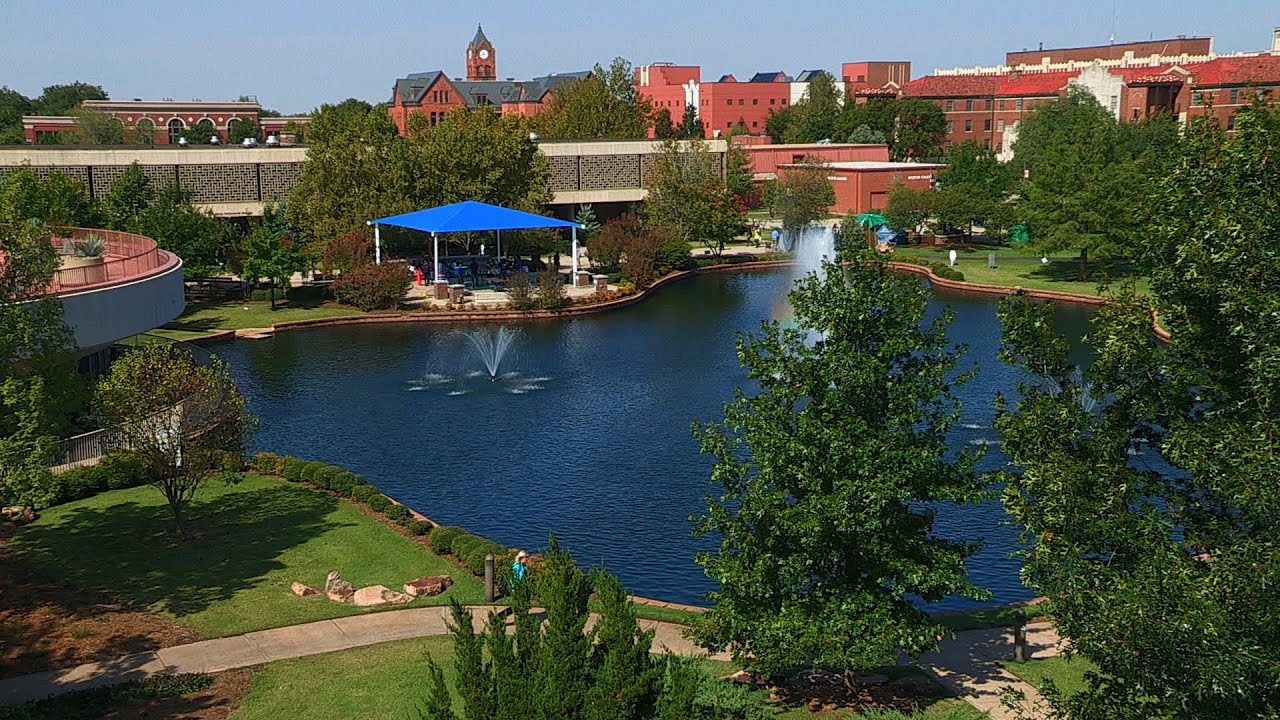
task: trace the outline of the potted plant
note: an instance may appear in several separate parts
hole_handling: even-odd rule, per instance
[[[76,270],[80,272],[64,275],[69,281],[64,280],[64,284],[87,285],[106,281],[106,244],[99,238],[91,234],[83,240],[68,239],[64,242],[61,261],[61,270]]]

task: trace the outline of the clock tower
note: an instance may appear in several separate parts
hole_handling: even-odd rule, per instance
[[[496,60],[494,48],[483,32],[482,28],[478,25],[476,34],[467,47],[466,54],[467,81],[490,81],[496,79]]]

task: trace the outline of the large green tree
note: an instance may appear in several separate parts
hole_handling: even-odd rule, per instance
[[[828,177],[829,172],[825,163],[814,157],[807,157],[800,163],[787,169],[779,179],[768,184],[765,193],[771,212],[781,216],[783,227],[790,229],[800,228],[823,219],[829,209],[836,201],[835,192]]]
[[[307,131],[308,155],[289,198],[288,209],[291,219],[313,238],[324,241],[349,232],[362,231],[367,220],[413,210],[411,191],[413,166],[411,149],[386,111],[356,100],[348,100],[336,105],[323,105],[315,113]]]
[[[818,72],[810,82],[803,98],[792,106],[789,115],[786,129],[783,134],[783,141],[791,143],[811,143],[833,138],[836,121],[841,109],[842,92],[831,75],[825,72]]]
[[[665,236],[684,246],[687,260],[689,243],[701,243],[717,256],[743,226],[745,215],[722,177],[718,159],[701,139],[686,141],[669,140],[664,143],[648,177],[648,195],[642,211],[646,222]]]
[[[738,357],[757,392],[738,391],[719,422],[694,428],[704,453],[716,459],[710,477],[719,492],[697,524],[697,534],[717,536],[720,548],[696,558],[720,589],[710,594],[715,606],[697,621],[696,636],[709,648],[728,651],[748,668],[773,673],[804,667],[826,667],[849,673],[894,662],[901,652],[916,654],[935,648],[942,629],[912,598],[932,603],[950,595],[985,596],[968,578],[964,563],[975,548],[935,536],[934,513],[940,505],[974,501],[982,489],[970,451],[950,452],[944,436],[960,413],[953,389],[969,377],[956,371],[960,355],[944,337],[952,313],[927,321],[928,292],[920,283],[892,272],[863,248],[799,281],[790,296],[795,326],[766,321],[759,335],[738,339]]]
[[[242,462],[255,423],[225,364],[214,357],[203,362],[187,348],[163,344],[134,348],[112,364],[111,373],[98,383],[92,403],[97,417],[108,431],[103,442],[110,449],[128,449],[144,464],[152,485],[162,492],[174,516],[178,536],[185,540],[193,536],[186,510],[201,485],[213,474],[226,468],[229,456]]]
[[[173,252],[183,260],[185,275],[189,278],[200,278],[215,274],[223,268],[228,258],[228,251],[233,245],[233,235],[229,226],[209,213],[194,206],[192,193],[182,189],[174,182],[163,185],[150,203],[125,223],[125,229],[154,239],[161,248]],[[139,193],[130,197],[140,199],[145,194]]]
[[[36,113],[40,115],[67,116],[85,100],[105,100],[110,99],[102,86],[77,81],[69,84],[61,84],[44,87],[42,94],[34,102]]]
[[[620,57],[614,59],[608,68],[596,65],[589,77],[572,82],[553,91],[545,109],[534,118],[534,129],[544,138],[644,138],[652,124],[653,109],[649,100],[637,91],[630,61]]]
[[[50,240],[50,231],[34,220],[14,223],[0,223],[0,315],[0,504],[17,503],[42,507],[49,503],[50,473],[48,468],[56,440],[67,430],[71,413],[77,404],[80,385],[74,373],[71,334],[62,321],[62,302],[47,293],[60,264]]]
[[[44,178],[40,178],[31,167],[23,166],[12,172],[0,181],[0,222],[19,223],[33,219],[52,225],[90,227],[95,226],[98,215],[85,187],[82,183],[61,172],[51,172]]]
[[[1059,716],[1083,719],[1275,717],[1280,711],[1280,615],[1273,597],[1280,577],[1280,386],[1280,246],[1280,178],[1280,109],[1258,107],[1239,113],[1233,136],[1208,122],[1193,123],[1166,176],[1148,188],[1151,221],[1138,256],[1152,275],[1149,301],[1123,294],[1096,315],[1089,337],[1098,357],[1083,376],[1070,364],[1066,340],[1052,333],[1052,309],[1020,300],[1001,307],[1006,357],[1035,374],[1020,390],[1020,401],[1004,406],[997,423],[1017,470],[1008,477],[1005,505],[1027,531],[1023,578],[1049,599],[1049,608],[1071,649],[1094,661],[1100,670],[1083,693],[1053,699]],[[1173,336],[1168,345],[1156,342],[1151,331],[1151,309]]]
[[[69,115],[75,119],[76,127],[67,133],[65,141],[72,144],[95,145],[123,145],[126,140],[126,128],[122,121],[94,108],[81,105],[70,111]]]
[[[272,281],[270,295],[271,308],[275,308],[276,288],[288,288],[291,275],[305,268],[306,258],[302,253],[296,230],[288,224],[285,208],[269,205],[264,210],[264,216],[240,242],[240,254],[242,266],[241,277],[251,285],[257,284],[263,277]]]
[[[0,86],[0,145],[25,143],[25,136],[22,124],[22,116],[33,114],[34,110],[34,103],[23,94],[6,86]]]
[[[1034,240],[1045,252],[1069,249],[1080,251],[1082,279],[1090,279],[1089,258],[1128,257],[1144,239],[1147,220],[1143,215],[1148,188],[1160,176],[1177,141],[1168,119],[1138,125],[1122,124],[1087,91],[1074,87],[1067,96],[1039,107],[1020,123],[1012,164],[1014,171],[1029,178],[1021,187],[1020,219],[1032,227]]]

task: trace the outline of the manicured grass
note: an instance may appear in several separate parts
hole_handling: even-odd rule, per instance
[[[412,718],[424,695],[426,658],[430,656],[441,668],[450,687],[456,688],[456,673],[453,663],[452,638],[432,637],[394,642],[339,652],[270,663],[254,676],[250,690],[232,720],[264,720],[296,716],[339,717],[354,720],[381,718]],[[931,720],[980,720],[987,717],[959,699],[946,699],[931,704],[915,717]],[[818,716],[803,708],[773,706],[777,720],[812,720]],[[730,663],[703,660],[709,670],[715,675],[726,675],[738,669]],[[890,668],[895,677],[918,672],[914,667]],[[820,717],[838,719],[859,717],[852,714],[834,713]],[[898,716],[886,715],[884,720],[897,720]],[[453,710],[460,710],[456,696]]]
[[[363,314],[358,309],[331,304],[300,303],[294,304],[282,304],[278,302],[276,308],[272,309],[269,302],[251,301],[190,303],[183,314],[177,319],[152,333],[183,340],[219,332],[244,328],[265,328],[279,322],[345,316]]]
[[[456,584],[440,596],[418,600],[414,604],[444,604],[453,596],[469,604],[482,600],[482,584],[460,568],[374,520],[346,501],[307,487],[252,475],[233,485],[211,480],[198,493],[189,513],[199,537],[182,543],[169,534],[173,518],[159,491],[151,487],[114,491],[46,510],[39,520],[15,535],[10,548],[50,577],[78,586],[102,590],[132,606],[166,614],[213,637],[361,613],[365,610],[319,598],[298,598],[289,591],[294,580],[321,587],[328,572],[338,570],[357,587],[379,584],[398,590],[404,582],[424,575],[451,574]]]
[[[441,669],[450,688],[456,687],[451,637],[431,637],[387,643],[345,651],[269,663],[254,675],[250,689],[232,720],[274,720],[292,717],[341,718],[352,720],[384,718],[409,720],[423,701],[426,691],[426,658],[430,655]],[[461,709],[455,696],[454,713]]]
[[[1013,608],[996,608],[985,610],[979,610],[942,616],[938,619],[944,627],[954,632],[969,630],[1012,626],[1017,609]],[[1019,608],[1025,612],[1029,621],[1038,618],[1048,617],[1047,611],[1037,604]]]
[[[1004,661],[1000,662],[1007,670],[1037,688],[1041,688],[1046,680],[1052,680],[1061,694],[1066,697],[1077,693],[1089,687],[1085,677],[1085,672],[1097,672],[1097,666],[1082,656],[1077,655],[1070,658],[1060,655],[1054,657],[1035,659],[1022,663]]]
[[[702,613],[690,611],[646,605],[638,603],[634,605],[637,617],[646,619],[686,625],[691,625]]]

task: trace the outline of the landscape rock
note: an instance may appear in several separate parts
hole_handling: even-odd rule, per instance
[[[324,592],[332,601],[347,604],[352,603],[355,592],[354,586],[350,583],[342,579],[338,571],[332,571],[327,577]]]
[[[33,509],[28,506],[7,506],[0,509],[0,516],[7,520],[19,525],[29,523],[35,520],[37,516]]]
[[[359,607],[372,607],[386,605],[404,604],[413,601],[413,596],[391,590],[383,585],[376,585],[358,589],[354,593],[351,603]]]
[[[298,582],[293,582],[291,586],[291,590],[296,596],[303,597],[315,597],[321,595],[321,591],[317,588]]]
[[[405,594],[415,597],[434,596],[442,593],[454,583],[450,575],[437,575],[435,576],[427,576],[413,580],[403,586]]]

